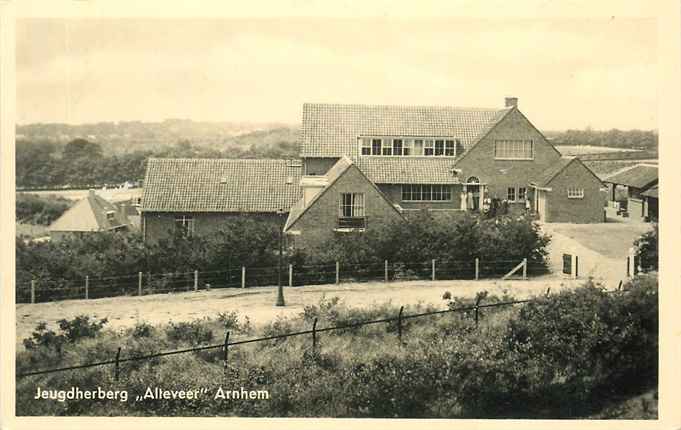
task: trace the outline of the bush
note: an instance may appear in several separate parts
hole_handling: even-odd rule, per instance
[[[213,332],[208,326],[209,321],[206,319],[197,319],[190,322],[182,322],[176,323],[171,321],[165,329],[165,333],[168,340],[172,342],[183,342],[194,346],[211,342],[214,338]]]
[[[38,323],[35,330],[30,338],[23,339],[23,343],[26,349],[51,348],[61,353],[62,347],[67,342],[74,343],[79,341],[84,338],[94,338],[108,321],[106,318],[98,320],[90,321],[90,317],[86,315],[80,315],[71,320],[63,319],[57,321],[60,330],[59,334],[52,330],[47,328],[47,322],[42,322]]]
[[[32,224],[49,225],[58,218],[69,208],[73,205],[73,201],[60,197],[42,197],[34,194],[16,193],[16,221]]]
[[[658,247],[658,224],[655,223],[652,229],[644,234],[633,243],[636,249],[636,253],[639,258],[639,264],[644,272],[652,271],[657,271],[659,262]]]

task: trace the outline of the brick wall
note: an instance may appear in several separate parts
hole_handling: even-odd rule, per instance
[[[357,168],[353,165],[337,179],[335,183],[320,196],[315,202],[291,227],[291,231],[299,231],[301,235],[291,235],[296,248],[306,248],[319,246],[334,239],[334,234],[344,234],[334,232],[339,214],[339,202],[341,193],[365,193],[365,214],[367,221],[367,230],[375,226],[403,219],[390,203],[384,199],[379,192]]]
[[[549,183],[551,191],[546,193],[547,197],[547,203],[546,222],[596,223],[604,221],[604,207],[607,201],[607,192],[601,191],[601,182],[591,174],[584,165],[577,161],[573,161]],[[568,198],[567,190],[571,187],[584,188],[584,198],[580,199]]]
[[[548,167],[559,160],[560,156],[559,152],[555,150],[519,111],[514,110],[468,153],[457,165],[463,172],[463,179],[466,180],[472,176],[479,178],[480,182],[488,184],[488,195],[492,197],[496,196],[501,199],[505,199],[507,195],[507,187],[526,186],[529,190],[528,183],[533,180]],[[495,143],[496,139],[532,139],[534,148],[534,160],[495,160]]]
[[[183,213],[156,213],[144,212],[142,217],[143,221],[144,241],[153,242],[161,238],[169,236],[175,229],[175,217]],[[194,235],[209,235],[227,227],[228,221],[243,215],[236,213],[190,213],[186,214],[194,217]],[[274,213],[250,213],[244,215],[261,221],[276,224],[283,221]],[[288,214],[282,216],[284,222]]]

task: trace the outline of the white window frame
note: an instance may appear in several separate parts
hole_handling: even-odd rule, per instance
[[[372,153],[372,139],[370,138],[360,138],[360,154],[364,156],[371,155]],[[364,153],[365,148],[366,149],[368,153],[364,155]]]
[[[193,216],[189,215],[176,215],[175,218],[175,228],[178,228],[178,223],[181,227],[185,237],[190,237],[194,235],[195,231],[195,220]]]
[[[424,139],[424,146],[423,155],[426,156],[435,156],[435,152],[434,139]],[[426,154],[427,150],[430,150],[431,154]]]
[[[340,193],[339,200],[339,218],[365,218],[365,200],[364,193]],[[346,196],[350,196],[350,204],[346,204],[345,201]],[[345,208],[349,208],[350,212],[350,215],[345,215]]]
[[[507,201],[510,202],[516,202],[517,195],[517,191],[516,187],[507,187]],[[512,191],[512,196],[511,194]]]
[[[428,202],[436,203],[445,202],[451,202],[453,194],[451,185],[443,184],[403,184],[401,187],[401,201],[406,202],[417,202],[421,203]],[[425,199],[424,197],[426,194],[424,187],[430,187],[429,192],[431,198]],[[434,196],[439,196],[439,198],[435,200]],[[405,199],[405,198],[408,194],[409,198]]]
[[[381,136],[358,136],[358,151],[361,156],[386,156],[409,157],[432,157],[455,158],[461,155],[465,150],[459,138],[451,137],[415,137],[395,136],[391,137]],[[401,144],[401,150],[397,150],[397,145]],[[376,148],[373,147],[376,142]]]
[[[519,186],[516,192],[517,200],[517,201],[521,202],[527,200],[527,195],[528,197],[527,191],[528,193],[527,187],[521,187]],[[521,190],[523,190],[522,197],[521,199]]]
[[[404,139],[400,138],[396,138],[392,139],[392,155],[395,156],[403,156],[404,143]],[[399,143],[399,154],[397,153],[398,151],[398,141]]]
[[[535,150],[534,141],[531,139],[498,139],[493,142],[495,143],[494,150],[494,158],[497,160],[533,160]],[[525,145],[529,143],[529,158],[526,154]]]
[[[378,156],[382,155],[382,139],[378,138],[370,138],[372,147],[371,154],[373,156]],[[374,143],[375,143],[378,142],[378,149],[377,153],[374,153]]]
[[[414,139],[403,139],[403,156],[408,157],[413,156],[413,145]]]
[[[583,199],[585,194],[584,193],[584,189],[582,188],[572,187],[568,187],[567,190],[567,197],[570,199]]]

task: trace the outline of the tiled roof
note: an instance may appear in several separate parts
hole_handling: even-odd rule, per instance
[[[325,190],[329,189],[353,164],[352,160],[345,156],[342,157],[332,166],[324,177],[326,178],[326,186],[316,194],[306,206],[304,203],[304,199],[300,198],[291,208],[289,215],[284,227],[284,231],[286,231],[301,217],[303,213],[321,197]]]
[[[334,104],[317,104],[305,103],[303,107],[301,157],[338,157],[345,155],[355,158],[358,154],[357,136],[453,137],[459,139],[466,149],[475,142],[478,137],[483,135],[511,109],[486,109],[425,106],[346,105]]]
[[[155,159],[148,159],[142,202],[142,211],[153,212],[275,212],[279,209],[286,211],[302,196],[299,185],[301,174],[301,166],[296,167],[288,160],[266,159]]]
[[[654,185],[647,190],[641,193],[643,196],[652,197],[657,199],[658,197],[659,192],[658,189],[658,185]]]
[[[127,216],[113,204],[100,197],[91,190],[87,197],[83,198],[49,226],[49,231],[58,231],[62,232],[73,231],[105,231],[129,224]],[[107,218],[107,213],[112,213],[114,218]]]
[[[436,157],[360,157],[355,163],[372,182],[379,184],[450,184],[460,182],[452,175],[452,169],[456,160]]]
[[[541,173],[539,175],[535,181],[532,182],[541,187],[545,187],[564,169],[573,161],[577,158],[573,157],[562,157],[557,161],[551,165]]]
[[[640,164],[606,177],[602,180],[605,182],[629,186],[635,187],[640,189],[644,189],[658,182],[658,170],[657,166],[645,164]]]

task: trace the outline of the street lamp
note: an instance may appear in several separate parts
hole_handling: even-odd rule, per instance
[[[283,243],[283,230],[284,226],[283,222],[284,218],[284,212],[281,208],[277,210],[277,214],[279,218],[279,244],[278,267],[278,284],[276,306],[285,306],[283,291],[282,280],[282,265]]]

